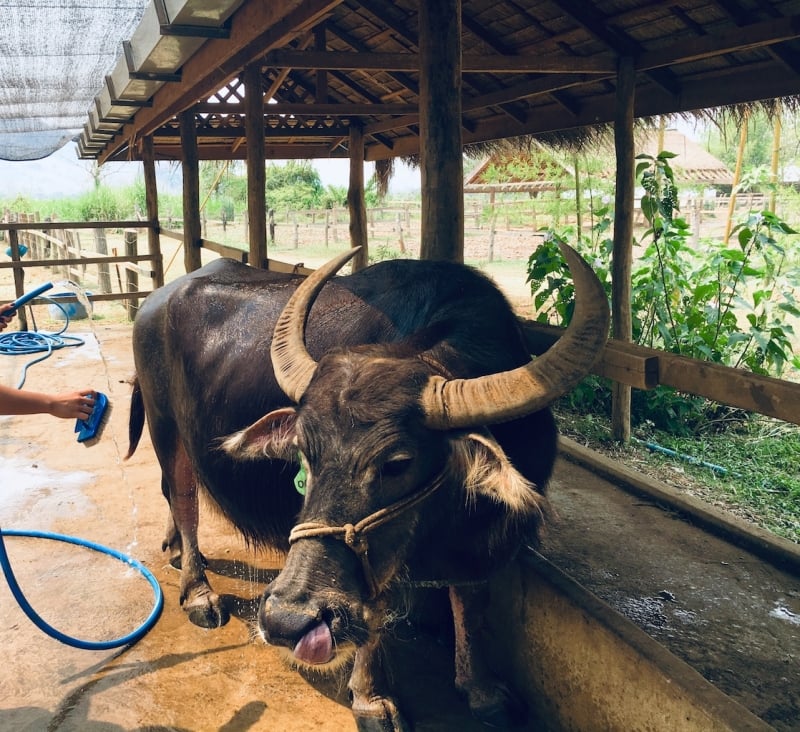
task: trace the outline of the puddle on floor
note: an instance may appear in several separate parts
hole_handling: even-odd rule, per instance
[[[30,523],[30,517],[35,517],[37,530],[47,530],[57,518],[64,516],[66,506],[70,515],[76,516],[87,513],[92,504],[83,492],[83,488],[94,480],[94,474],[84,471],[70,471],[54,470],[38,459],[0,456],[0,526],[18,528],[21,522]]]

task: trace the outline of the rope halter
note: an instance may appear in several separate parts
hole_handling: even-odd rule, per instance
[[[367,533],[381,526],[431,496],[444,482],[446,474],[442,471],[430,485],[386,507],[376,511],[355,524],[349,523],[342,526],[331,526],[321,521],[311,521],[298,524],[290,531],[289,540],[290,546],[302,539],[323,538],[332,537],[342,540],[360,559],[363,571],[370,593],[369,599],[375,599],[379,593],[378,582],[369,559],[369,546]]]

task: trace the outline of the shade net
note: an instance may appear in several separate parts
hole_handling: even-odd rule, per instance
[[[122,53],[122,41],[130,39],[141,19],[148,0],[0,0],[0,160],[33,160],[48,156],[81,133],[94,98],[102,89],[105,75],[109,73]]]

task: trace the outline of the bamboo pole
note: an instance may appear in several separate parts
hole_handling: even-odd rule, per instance
[[[735,209],[736,195],[736,189],[740,182],[744,155],[747,138],[748,114],[745,110],[743,116],[737,153],[737,159],[732,188],[729,200],[727,217],[723,240],[726,245],[729,241]]]
[[[772,186],[770,193],[769,204],[769,211],[774,214],[776,209],[777,188],[779,183],[778,176],[780,144],[781,146],[782,120],[781,118],[782,106],[779,99],[776,103],[776,108],[773,131],[773,139],[771,161],[771,172],[770,179]]]

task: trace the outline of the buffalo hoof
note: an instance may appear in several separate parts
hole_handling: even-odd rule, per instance
[[[411,727],[406,723],[393,701],[383,698],[373,698],[362,708],[358,708],[354,705],[353,711],[358,732],[411,732]]]
[[[217,628],[226,624],[230,618],[229,613],[217,594],[209,592],[185,601],[183,604],[183,608],[192,623],[202,628],[211,629]]]

